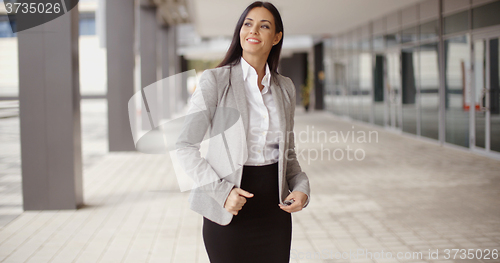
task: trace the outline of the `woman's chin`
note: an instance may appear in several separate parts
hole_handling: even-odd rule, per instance
[[[264,50],[253,48],[243,48],[243,52],[249,55],[263,55],[266,53],[262,51]]]

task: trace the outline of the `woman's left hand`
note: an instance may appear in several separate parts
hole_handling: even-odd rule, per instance
[[[300,191],[293,191],[287,196],[285,200],[295,199],[293,200],[295,200],[292,204],[287,206],[283,205],[280,202],[279,207],[283,210],[290,213],[295,212],[302,210],[303,206],[307,200],[307,195],[304,193]]]

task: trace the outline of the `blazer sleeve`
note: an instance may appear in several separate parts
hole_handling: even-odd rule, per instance
[[[210,70],[205,70],[199,78],[199,82],[195,90],[190,99],[191,105],[188,110],[179,136],[176,142],[176,154],[181,167],[183,168],[187,175],[191,177],[195,183],[195,187],[198,187],[211,197],[216,200],[221,207],[224,207],[225,202],[230,192],[235,185],[219,176],[205,158],[201,157],[200,149],[200,145],[207,131],[211,124],[218,102],[218,96],[216,83],[214,75]]]
[[[290,102],[291,106],[291,128],[289,133],[288,131],[286,136],[289,141],[288,146],[287,152],[285,154],[287,157],[286,162],[287,160],[286,178],[288,182],[291,191],[299,191],[304,193],[308,196],[306,202],[303,207],[304,208],[309,204],[310,198],[310,190],[309,179],[306,173],[302,171],[299,163],[296,157],[294,137],[294,122],[295,110],[296,92],[294,84],[290,78],[286,77],[286,79],[290,83],[286,86],[291,87],[290,95],[291,93],[291,98]]]

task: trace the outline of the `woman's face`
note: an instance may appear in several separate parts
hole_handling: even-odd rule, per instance
[[[264,7],[255,7],[248,13],[240,30],[240,40],[243,51],[243,54],[260,55],[267,57],[274,44],[277,44],[280,40],[283,32],[275,33],[276,27],[272,13]]]

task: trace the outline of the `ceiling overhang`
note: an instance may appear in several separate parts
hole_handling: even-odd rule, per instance
[[[349,30],[365,24],[397,10],[402,9],[422,1],[423,0],[311,0],[307,1],[289,0],[275,0],[271,2],[276,6],[280,13],[284,24],[284,31],[285,35],[296,35],[329,36]],[[188,7],[190,11],[190,19],[194,24],[196,31],[201,37],[232,36],[236,24],[239,17],[246,7],[254,1],[248,1],[234,0],[230,1],[226,0],[187,0]]]

